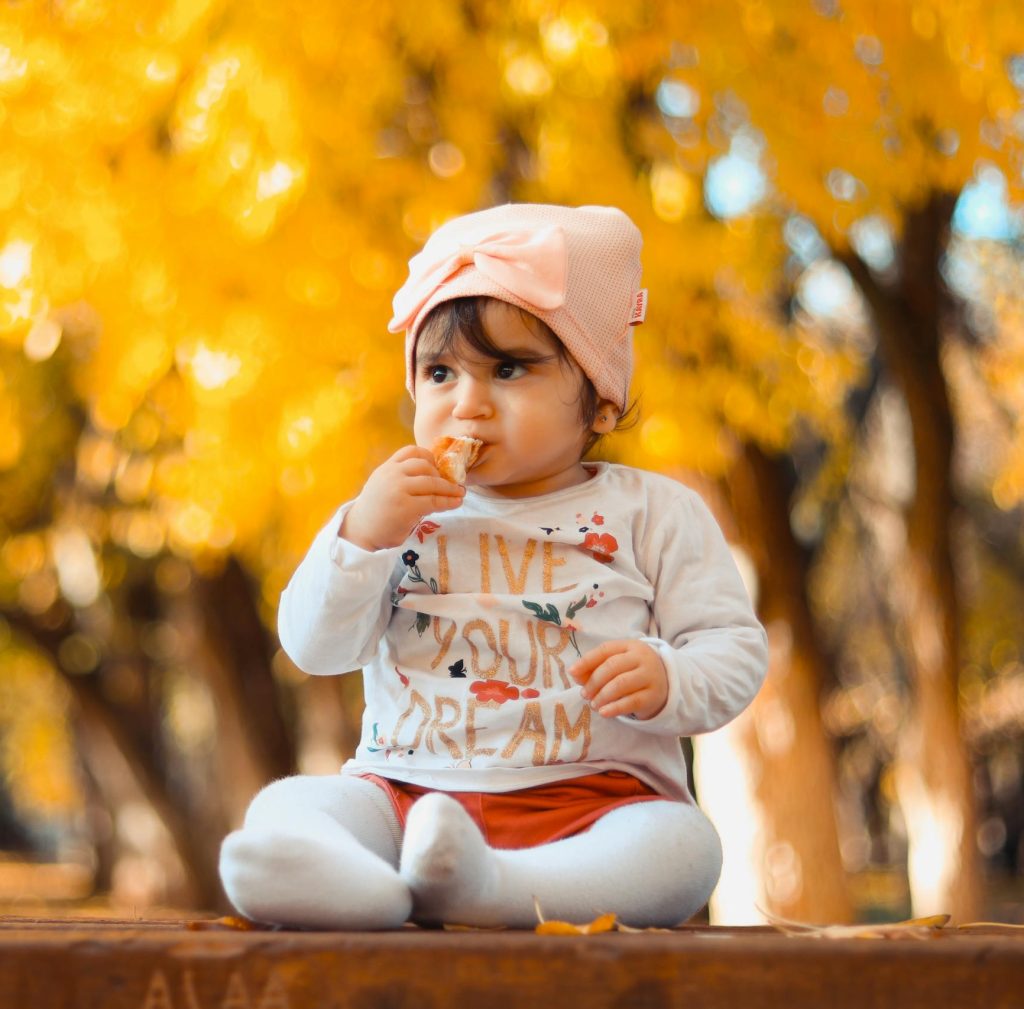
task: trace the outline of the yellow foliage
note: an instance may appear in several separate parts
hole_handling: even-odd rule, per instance
[[[723,471],[745,438],[781,450],[804,424],[835,443],[846,437],[838,403],[862,375],[860,350],[810,324],[789,322],[778,307],[786,256],[778,222],[796,210],[841,252],[853,221],[878,214],[899,234],[902,215],[934,189],[959,190],[972,176],[979,157],[1003,168],[1015,193],[1021,178],[1020,95],[1005,71],[1009,57],[1024,52],[1024,19],[983,0],[882,5],[864,0],[824,3],[489,2],[240,4],[234,0],[154,0],[128,5],[83,2],[15,4],[0,22],[0,344],[8,353],[0,386],[0,475],[20,472],[5,489],[25,501],[68,433],[68,417],[46,406],[41,390],[57,368],[67,372],[63,395],[80,397],[87,425],[76,455],[77,479],[94,493],[113,493],[111,536],[143,558],[166,547],[187,557],[237,550],[261,572],[271,597],[316,529],[380,458],[410,437],[399,339],[386,332],[391,297],[417,244],[449,216],[503,199],[615,203],[632,215],[645,234],[645,282],[652,292],[649,321],[637,334],[643,421],[621,444],[622,457],[654,468]],[[703,173],[745,126],[773,190],[757,209],[727,224],[711,219],[702,200]],[[30,464],[24,446],[52,421],[64,433],[43,439],[54,451]],[[658,109],[658,87],[667,80],[685,100],[675,111]],[[1020,351],[990,363],[994,382],[1019,371]],[[1021,489],[1003,481],[1006,501]]]
[[[39,658],[11,648],[6,626],[0,622],[0,647],[7,647],[4,674],[0,679],[0,773],[7,782],[14,802],[34,816],[43,818],[68,817],[79,809],[80,794],[66,715],[66,698],[59,679]]]

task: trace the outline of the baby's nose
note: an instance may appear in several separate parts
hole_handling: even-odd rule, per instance
[[[455,405],[453,409],[453,417],[460,419],[466,419],[488,415],[492,412],[492,407],[489,387],[488,383],[480,381],[468,375],[460,379]]]

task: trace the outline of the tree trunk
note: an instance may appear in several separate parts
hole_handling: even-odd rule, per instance
[[[975,841],[976,817],[970,761],[962,734],[958,698],[959,656],[959,606],[951,543],[956,512],[952,478],[954,423],[941,362],[941,324],[948,297],[939,272],[955,197],[937,193],[927,204],[907,217],[898,287],[883,288],[856,255],[844,259],[872,310],[882,355],[907,404],[912,426],[915,490],[906,511],[906,558],[893,572],[892,590],[911,671],[913,702],[898,745],[895,783],[908,834],[908,875],[914,913],[948,912],[961,921],[977,917],[982,903],[981,871]]]
[[[90,774],[115,820],[131,805],[143,820],[147,806],[168,838],[151,844],[147,855],[161,864],[168,886],[159,899],[195,909],[225,908],[217,867],[220,842],[256,790],[272,778],[292,772],[294,760],[274,689],[269,638],[257,619],[250,588],[240,570],[230,564],[220,576],[201,581],[185,602],[172,603],[170,615],[161,613],[155,586],[140,578],[132,588],[133,602],[112,607],[121,625],[90,628],[102,641],[100,666],[88,674],[64,674],[75,701],[81,750]],[[214,788],[193,788],[178,762],[186,760],[158,729],[166,710],[155,670],[139,645],[139,625],[160,616],[170,616],[182,634],[190,668],[210,691],[217,709],[216,747],[202,778],[216,781]],[[44,624],[13,610],[7,618],[49,656],[54,667],[64,673],[58,658],[63,640],[82,628],[70,610],[65,620]],[[133,679],[143,686],[142,696],[114,702],[102,688],[111,664],[136,670]],[[153,612],[133,612],[142,597]],[[119,846],[115,858],[125,854]]]
[[[207,908],[215,906],[219,891],[216,869],[195,830],[170,799],[157,771],[133,744],[122,722],[97,691],[92,677],[75,676],[65,678],[75,698],[81,756],[116,825],[127,809],[151,810],[166,837],[150,836],[143,820],[143,842],[140,837],[122,838],[115,826],[115,851],[111,882],[114,892],[127,890],[133,902],[146,903],[154,902],[186,908]],[[163,879],[146,881],[141,890],[136,891],[134,883],[117,881],[117,861],[129,850],[126,840],[152,863],[160,863]],[[137,812],[130,821],[136,825],[140,822]],[[140,834],[137,825],[132,834]]]
[[[183,875],[162,898],[196,905],[197,900],[204,903],[219,892],[215,864],[211,864],[191,825],[170,797],[160,770],[147,749],[138,745],[136,728],[105,697],[100,687],[103,664],[89,674],[67,674],[58,659],[61,643],[78,628],[71,615],[57,627],[44,626],[18,611],[10,611],[3,614],[13,627],[47,656],[53,667],[61,673],[73,699],[81,754],[93,783],[114,819],[126,800],[149,807],[165,833],[174,859]]]
[[[727,485],[740,540],[750,556],[758,577],[758,613],[768,632],[771,658],[767,680],[751,707],[728,727],[695,740],[698,787],[702,803],[719,826],[726,852],[725,870],[711,908],[714,920],[730,923],[762,921],[757,904],[770,913],[796,920],[833,923],[851,921],[852,907],[840,854],[834,804],[836,789],[835,758],[821,721],[819,698],[828,665],[818,643],[805,592],[808,558],[791,533],[789,521],[789,493],[780,464],[749,445],[728,476]]]
[[[282,702],[271,664],[274,645],[260,619],[253,597],[256,590],[235,558],[228,558],[219,573],[194,579],[193,589],[178,612],[179,625],[185,633],[196,669],[210,691],[217,713],[216,766],[211,769],[218,780],[217,793],[227,829],[239,825],[252,795],[270,781],[296,772],[295,750],[282,711]]]

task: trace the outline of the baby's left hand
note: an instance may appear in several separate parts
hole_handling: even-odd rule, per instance
[[[668,674],[660,657],[650,645],[636,640],[616,640],[603,643],[585,654],[567,671],[583,687],[582,694],[602,716],[608,718],[624,715],[634,715],[641,720],[652,718],[664,708],[668,697]]]

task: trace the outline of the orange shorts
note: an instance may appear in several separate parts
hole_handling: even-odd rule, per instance
[[[626,772],[609,771],[518,790],[494,793],[453,791],[447,793],[461,804],[478,826],[489,844],[498,849],[528,848],[565,838],[583,832],[603,815],[620,806],[664,798],[652,788]],[[437,790],[366,773],[358,775],[380,786],[389,797],[404,831],[409,808],[423,795]]]

